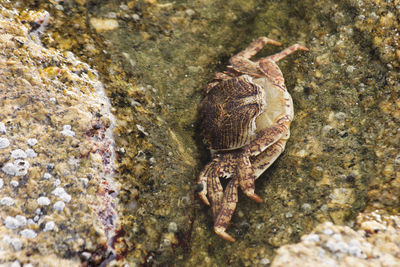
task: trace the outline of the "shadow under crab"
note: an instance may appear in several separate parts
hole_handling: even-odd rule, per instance
[[[214,231],[223,238],[232,242],[236,240],[225,232],[238,202],[238,186],[249,197],[257,202],[263,201],[255,192],[255,181],[279,156],[283,151],[290,134],[289,126],[294,116],[292,99],[285,86],[283,76],[276,62],[299,49],[307,52],[307,48],[298,44],[293,45],[276,54],[254,61],[249,60],[255,55],[267,44],[280,45],[279,42],[261,36],[253,42],[244,50],[231,58],[226,71],[216,74],[213,81],[205,89],[206,96],[202,102],[200,110],[201,128],[205,143],[211,151],[212,161],[206,165],[197,179],[201,189],[199,195],[204,203],[211,206],[214,222]],[[220,182],[219,178],[231,178],[224,191]]]

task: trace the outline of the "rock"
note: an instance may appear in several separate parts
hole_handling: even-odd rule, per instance
[[[90,24],[94,27],[97,32],[110,31],[114,30],[119,27],[118,21],[114,19],[107,19],[95,18],[91,18],[90,20]]]
[[[96,258],[89,258],[84,261],[98,265],[116,250],[111,246],[118,227],[116,208],[117,203],[114,196],[117,186],[112,179],[114,166],[112,129],[114,124],[110,109],[110,105],[95,71],[86,64],[80,61],[71,53],[45,48],[40,42],[40,36],[50,15],[46,12],[41,11],[6,9],[0,5],[0,47],[2,52],[0,56],[0,156],[1,162],[0,217],[3,222],[0,226],[0,234],[4,237],[0,243],[0,264],[14,263],[10,266],[27,266],[31,264],[35,266],[81,266],[81,260],[78,256],[78,251],[85,251],[97,254]],[[87,177],[90,181],[90,188],[83,187],[79,177]]]
[[[357,231],[347,226],[339,226],[328,222],[319,225],[309,234],[303,236],[301,242],[296,244],[286,245],[278,249],[277,254],[272,262],[271,267],[296,266],[369,266],[400,266],[400,260],[399,254],[400,250],[400,231],[398,227],[400,220],[400,216],[388,215],[381,215],[375,212],[370,213],[361,213],[357,218]]]

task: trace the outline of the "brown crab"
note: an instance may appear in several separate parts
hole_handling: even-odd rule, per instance
[[[285,86],[283,76],[276,62],[297,50],[309,51],[306,47],[296,44],[291,46],[276,54],[254,61],[249,60],[267,44],[282,45],[278,42],[262,36],[253,42],[244,50],[231,58],[226,71],[216,74],[214,80],[205,89],[206,97],[202,102],[200,110],[201,128],[205,143],[211,151],[212,161],[205,166],[198,178],[199,190],[199,196],[205,204],[211,205],[215,232],[224,239],[234,243],[235,239],[225,232],[235,209],[238,198],[238,191],[238,185],[246,195],[257,202],[263,201],[255,192],[255,181],[278,157],[283,151],[290,134],[289,127],[294,115],[292,99]],[[219,178],[231,178],[224,191]]]

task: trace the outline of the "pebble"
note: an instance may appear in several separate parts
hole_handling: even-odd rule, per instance
[[[188,16],[193,16],[195,13],[196,12],[192,9],[188,9],[185,11]]]
[[[170,222],[168,226],[168,232],[176,233],[178,229],[177,224],[174,222]]]
[[[310,211],[312,208],[312,207],[309,203],[306,203],[302,204],[301,208],[306,212]]]
[[[90,19],[90,23],[97,32],[109,31],[117,29],[119,26],[119,24],[117,20],[113,19],[92,18]]]
[[[290,218],[294,216],[293,215],[291,212],[286,212],[285,215],[286,218]]]
[[[149,133],[145,131],[144,127],[138,124],[136,124],[137,129],[145,135],[145,136],[149,136]]]
[[[81,255],[83,259],[88,260],[89,260],[92,255],[91,253],[87,252],[82,252]]]
[[[270,264],[270,260],[266,258],[262,258],[260,261],[261,266],[262,265],[266,265]]]
[[[343,112],[339,112],[335,113],[334,117],[338,120],[344,120],[346,118],[346,114]]]

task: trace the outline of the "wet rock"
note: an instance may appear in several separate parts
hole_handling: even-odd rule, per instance
[[[0,5],[0,47],[3,52],[0,56],[0,144],[1,188],[0,192],[1,218],[0,264],[7,266],[80,266],[81,260],[77,255],[83,250],[99,254],[97,260],[89,258],[85,261],[99,264],[115,251],[112,247],[112,239],[117,229],[116,199],[112,196],[117,188],[112,179],[114,164],[112,131],[113,117],[110,112],[110,106],[96,72],[86,64],[78,60],[73,54],[45,48],[40,42],[40,36],[43,32],[45,24],[50,18],[49,13],[45,11],[7,9]],[[79,177],[90,177],[90,186],[86,188],[82,186]]]
[[[91,24],[97,32],[108,31],[114,30],[119,27],[118,22],[118,21],[114,19],[107,19],[95,18],[91,18],[90,21]]]
[[[309,234],[303,236],[301,243],[283,246],[277,250],[277,254],[271,264],[271,267],[288,266],[376,266],[398,266],[400,263],[400,259],[399,255],[400,247],[398,240],[400,240],[400,231],[397,226],[400,222],[400,217],[391,215],[381,215],[376,212],[370,213],[362,213],[357,218],[357,231],[347,226],[341,226],[335,225],[329,222],[319,225]]]

